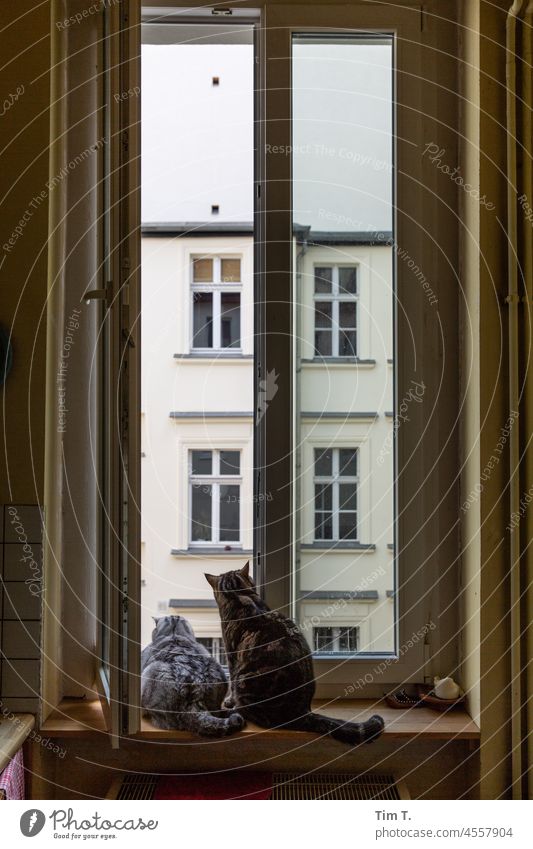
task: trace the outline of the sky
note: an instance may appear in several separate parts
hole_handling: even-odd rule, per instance
[[[253,49],[251,45],[167,45],[144,44],[142,58],[142,223],[218,221],[251,222],[253,215]],[[391,230],[392,162],[392,110],[391,49],[389,44],[344,43],[326,44],[302,42],[294,45],[293,64],[293,220],[317,230]],[[213,77],[219,77],[219,85],[213,85]]]

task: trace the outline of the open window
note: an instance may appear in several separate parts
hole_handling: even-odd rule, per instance
[[[139,648],[149,641],[152,617],[175,611],[190,619],[197,635],[220,661],[223,657],[218,616],[204,573],[237,568],[249,558],[267,603],[295,617],[314,653],[319,696],[379,695],[392,683],[423,679],[457,664],[455,595],[458,533],[456,512],[458,369],[443,363],[443,339],[457,343],[456,185],[439,186],[440,203],[435,203],[437,172],[423,152],[436,133],[444,149],[454,147],[454,44],[446,27],[429,26],[418,6],[358,3],[347,6],[267,6],[261,15],[245,6],[215,21],[211,9],[144,8],[142,25],[134,3],[104,10],[109,32],[101,62],[105,155],[101,153],[101,255],[91,304],[98,312],[100,546],[94,575],[101,592],[98,667],[115,734],[139,731]],[[421,73],[426,45],[436,46],[445,38],[448,52],[434,70],[435,80]],[[142,211],[139,197],[141,96],[143,144]],[[212,123],[217,114],[226,131],[213,139]],[[173,62],[187,64],[188,78],[173,73]]]

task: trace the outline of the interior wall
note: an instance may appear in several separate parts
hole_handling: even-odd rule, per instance
[[[1,301],[0,322],[12,333],[13,365],[2,392],[2,437],[4,441],[0,455],[0,503],[41,504],[43,495],[46,272],[48,225],[48,171],[50,31],[48,2],[37,5],[29,0],[5,0],[2,4],[3,30],[3,45],[0,81],[2,119],[2,167],[0,171],[0,189],[2,201],[2,216],[0,224],[0,273]]]
[[[0,73],[2,140],[0,187],[2,210],[0,226],[0,323],[11,338],[13,357],[11,370],[2,388],[2,447],[0,451],[0,578],[0,601],[3,605],[4,621],[0,623],[0,693],[2,710],[37,710],[39,690],[40,623],[42,592],[41,520],[40,507],[43,503],[46,315],[46,287],[48,219],[49,62],[50,34],[48,2],[36,5],[28,0],[6,0],[2,3],[3,45]]]

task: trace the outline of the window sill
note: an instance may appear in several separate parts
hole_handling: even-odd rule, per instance
[[[331,366],[340,367],[348,367],[353,368],[354,366],[364,368],[372,368],[376,366],[377,362],[375,359],[362,359],[355,357],[316,357],[314,358],[306,358],[301,360],[302,366],[313,367]]]
[[[253,550],[238,548],[231,548],[229,551],[223,548],[207,547],[203,547],[199,546],[186,549],[171,549],[171,555],[177,557],[221,557],[225,558],[232,557],[253,556]]]
[[[174,354],[174,359],[180,361],[185,361],[193,363],[213,364],[219,362],[248,362],[253,361],[254,356],[237,352],[230,353],[213,351],[212,353],[202,353]]]
[[[35,725],[35,717],[31,714],[11,714],[8,716],[0,719],[0,772],[6,767],[12,758],[25,742]]]
[[[377,712],[385,719],[385,729],[380,739],[384,742],[409,738],[423,738],[427,740],[478,740],[480,735],[479,729],[464,709],[441,714],[428,708],[395,710],[379,700],[363,699],[335,701],[316,700],[312,706],[315,710],[340,719],[362,721]],[[100,701],[65,700],[49,717],[40,730],[51,737],[83,737],[87,735],[108,734]],[[283,740],[307,742],[318,741],[341,747],[339,743],[321,738],[317,734],[297,731],[262,729],[250,723],[243,731],[217,742],[218,746],[228,741],[233,746],[236,740],[254,740],[261,744]],[[133,736],[137,738],[157,740],[173,739],[184,742],[193,742],[199,745],[213,745],[213,741],[200,738],[188,732],[156,729],[148,720],[142,719],[140,733]]]
[[[338,541],[321,541],[308,544],[302,544],[299,546],[300,550],[327,551],[353,552],[358,551],[372,552],[376,550],[376,544],[369,544],[359,543],[355,541],[348,544]]]

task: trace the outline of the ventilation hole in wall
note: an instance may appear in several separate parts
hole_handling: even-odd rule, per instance
[[[217,204],[211,206],[211,213],[214,214],[218,214],[219,212],[219,205]]]

